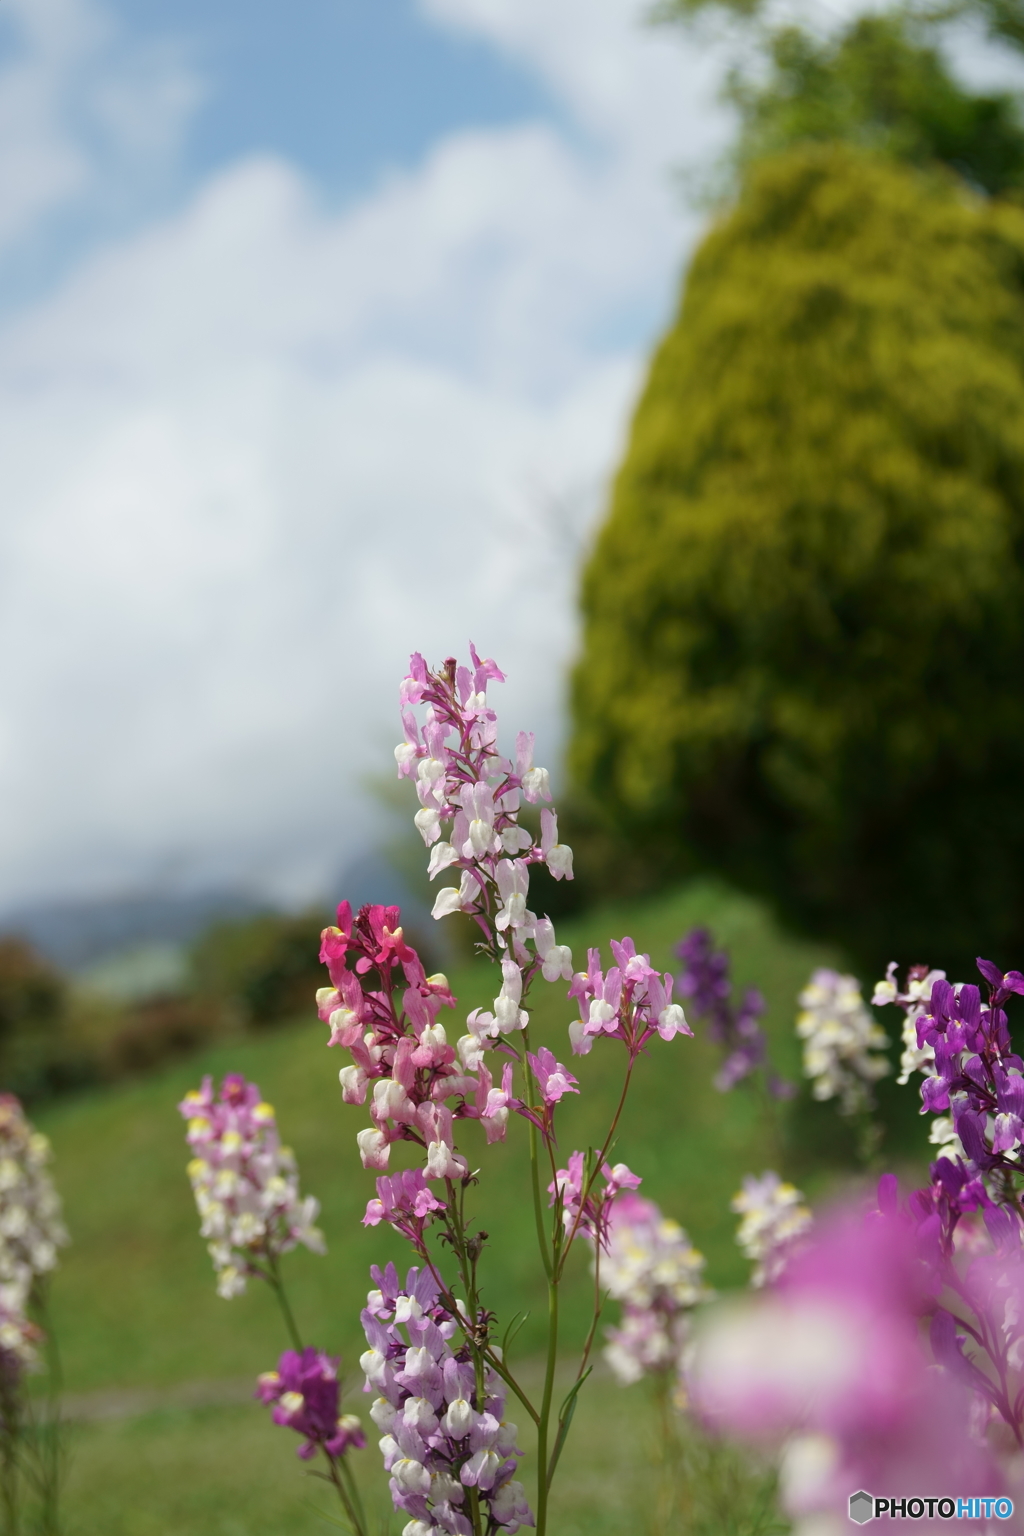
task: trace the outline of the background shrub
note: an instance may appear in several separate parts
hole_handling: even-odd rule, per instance
[[[651,879],[709,867],[761,894],[807,930],[841,938],[867,966],[893,958],[965,965],[979,945],[1011,965],[1024,948],[1024,212],[976,196],[944,171],[922,172],[844,144],[805,145],[755,167],[737,204],[711,231],[693,260],[679,316],[656,353],[605,524],[583,578],[583,651],[573,679],[572,769],[594,815],[644,858]]]

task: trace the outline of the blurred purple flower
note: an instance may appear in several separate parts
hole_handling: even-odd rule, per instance
[[[300,1353],[291,1349],[282,1354],[277,1370],[260,1375],[255,1396],[264,1404],[273,1406],[272,1418],[275,1424],[291,1428],[304,1437],[302,1443],[296,1453],[305,1460],[313,1457],[321,1446],[330,1458],[341,1457],[349,1448],[363,1448],[367,1443],[358,1417],[351,1415],[339,1416],[340,1388],[337,1373],[337,1360],[312,1347],[307,1347]]]
[[[772,1097],[782,1100],[793,1096],[794,1086],[776,1074],[768,1059],[766,1038],[758,1021],[765,1011],[764,999],[757,989],[746,989],[738,1006],[733,1005],[728,953],[714,949],[710,930],[696,926],[677,944],[675,952],[684,965],[677,978],[680,993],[690,1001],[690,1014],[706,1020],[708,1037],[724,1049],[724,1059],[714,1081],[717,1090],[727,1092],[758,1069],[764,1069],[767,1090]]]

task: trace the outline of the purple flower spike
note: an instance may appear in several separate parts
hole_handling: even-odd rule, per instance
[[[485,1529],[509,1535],[534,1521],[515,1473],[519,1455],[515,1426],[505,1422],[506,1385],[488,1366],[480,1392],[472,1364],[460,1357],[460,1323],[439,1301],[437,1284],[430,1272],[411,1269],[403,1288],[392,1264],[384,1271],[370,1271],[379,1288],[370,1292],[362,1319],[368,1347],[359,1360],[366,1377],[366,1391],[377,1393],[369,1411],[377,1430],[394,1506],[409,1517],[406,1531],[446,1532],[448,1536],[473,1536],[466,1513],[466,1488],[476,1488]]]
[[[260,1375],[255,1396],[266,1405],[273,1405],[272,1416],[274,1423],[294,1430],[304,1438],[296,1453],[303,1459],[311,1459],[321,1447],[332,1460],[341,1456],[348,1450],[365,1447],[366,1438],[358,1418],[353,1415],[339,1415],[340,1388],[337,1373],[337,1360],[314,1348],[308,1347],[300,1353],[290,1349],[281,1356],[277,1370]]]
[[[757,989],[747,989],[738,1007],[733,1005],[728,953],[714,949],[710,930],[696,926],[678,943],[675,952],[684,964],[677,978],[680,994],[688,999],[691,1013],[705,1020],[708,1038],[724,1048],[724,1060],[714,1079],[715,1088],[726,1093],[757,1070],[764,1070],[767,1090],[772,1097],[780,1100],[792,1097],[796,1089],[772,1069],[768,1060],[766,1038],[758,1020],[765,1011],[764,999]]]

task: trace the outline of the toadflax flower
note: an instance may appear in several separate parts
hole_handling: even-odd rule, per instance
[[[858,1488],[898,1496],[913,1493],[998,1496],[1005,1485],[994,1455],[968,1431],[972,1389],[953,1370],[937,1370],[919,1322],[931,1304],[931,1280],[913,1232],[898,1223],[860,1214],[843,1214],[824,1224],[772,1289],[745,1303],[722,1309],[699,1334],[687,1374],[691,1398],[711,1427],[774,1447],[780,1453],[780,1496],[797,1536],[837,1536],[848,1528],[848,1496]],[[923,1521],[924,1530],[946,1528],[938,1517]]]
[[[480,1120],[489,1143],[503,1138],[509,1112],[522,1106],[511,1094],[512,1063],[504,1064],[500,1082],[496,1084],[485,1059],[499,1034],[517,1027],[522,978],[517,964],[506,955],[499,1018],[474,1010],[467,1020],[470,1033],[451,1046],[440,1016],[442,1008],[456,1006],[444,975],[427,976],[416,951],[405,941],[398,908],[366,904],[354,918],[348,901],[339,904],[337,925],[323,931],[321,959],[328,967],[331,985],[317,991],[319,1016],[331,1027],[330,1045],[339,1045],[351,1052],[352,1062],[338,1073],[346,1103],[368,1104],[372,1124],[356,1135],[363,1166],[383,1172],[388,1166],[391,1146],[397,1140],[411,1141],[423,1149],[427,1179],[462,1179],[468,1174],[468,1163],[455,1146],[455,1122],[466,1117]]]
[[[801,1192],[791,1184],[782,1182],[776,1172],[768,1171],[758,1177],[749,1175],[744,1178],[742,1190],[732,1199],[731,1208],[742,1217],[735,1241],[755,1266],[750,1282],[756,1289],[777,1280],[794,1252],[799,1240],[812,1226],[813,1218]]]
[[[567,1168],[557,1170],[555,1178],[548,1187],[551,1207],[561,1200],[563,1226],[571,1242],[579,1233],[603,1250],[608,1249],[611,1214],[615,1200],[624,1191],[635,1191],[643,1180],[622,1162],[613,1166],[603,1163],[599,1171],[605,1183],[600,1191],[596,1187],[595,1169],[588,1170],[587,1159],[582,1151],[574,1151],[569,1158]]]
[[[58,1248],[69,1241],[61,1218],[61,1204],[48,1170],[51,1153],[48,1139],[33,1129],[15,1095],[0,1094],[0,1351],[18,1367],[33,1363],[42,1332],[28,1319],[27,1311],[36,1283],[56,1267]]]
[[[569,979],[573,970],[570,950],[556,943],[552,923],[528,909],[530,867],[543,863],[555,880],[573,879],[572,850],[559,840],[556,813],[546,805],[540,812],[541,834],[537,842],[518,822],[523,799],[532,804],[551,799],[548,772],[533,765],[534,735],[518,733],[514,763],[497,748],[497,717],[486,696],[489,683],[505,680],[493,659],[482,660],[471,645],[471,668],[450,658],[436,671],[429,670],[422,656],[414,653],[400,692],[405,739],[395,750],[399,776],[413,779],[421,806],[413,821],[430,850],[429,878],[450,870],[460,883],[441,889],[433,907],[435,919],[461,911],[473,917],[495,957],[503,956],[503,986],[493,1008],[494,1034],[523,1028],[528,1020],[520,999],[538,973],[548,980]]]
[[[674,1221],[664,1217],[655,1203],[628,1191],[615,1198],[609,1214],[607,1251],[600,1262],[600,1281],[611,1297],[623,1306],[619,1327],[609,1328],[605,1357],[620,1383],[637,1382],[646,1371],[680,1372],[691,1310],[711,1295],[702,1282],[705,1259],[691,1244],[684,1230]]]
[[[255,1396],[266,1405],[273,1405],[272,1417],[275,1424],[291,1428],[304,1437],[297,1450],[299,1458],[310,1459],[321,1447],[331,1459],[341,1457],[347,1450],[366,1447],[366,1438],[357,1415],[339,1415],[340,1391],[337,1359],[308,1346],[300,1353],[291,1349],[282,1353],[277,1370],[260,1375]]]
[[[280,1145],[273,1107],[262,1101],[258,1087],[237,1073],[224,1078],[219,1095],[214,1094],[209,1076],[199,1090],[190,1091],[178,1107],[188,1122],[186,1139],[195,1156],[187,1167],[209,1252],[218,1276],[218,1294],[229,1299],[245,1290],[247,1276],[269,1277],[280,1255],[301,1244],[317,1254],[326,1251],[323,1236],[314,1223],[320,1206],[314,1197],[300,1197],[295,1155]]]
[[[890,1070],[887,1059],[870,1053],[886,1048],[889,1039],[865,1006],[856,978],[823,967],[814,972],[806,988],[799,995],[800,1012],[795,1030],[804,1043],[804,1074],[812,1081],[814,1098],[824,1101],[839,1096],[842,1113],[853,1114],[871,1105],[871,1086]]]
[[[918,1044],[917,1020],[927,1013],[934,982],[946,979],[946,972],[939,970],[931,970],[922,964],[909,967],[905,990],[900,992],[896,978],[897,964],[892,961],[888,966],[885,978],[877,983],[871,1000],[874,1007],[897,1003],[905,1013],[902,1034],[902,1049],[898,1085],[906,1085],[912,1073],[919,1070],[929,1076],[930,1065],[934,1060],[934,1052],[928,1043]]]
[[[724,1050],[724,1060],[714,1079],[715,1088],[724,1093],[759,1069],[764,1069],[766,1089],[773,1098],[784,1099],[793,1096],[794,1088],[774,1071],[768,1059],[767,1040],[759,1021],[766,1008],[761,993],[752,987],[745,991],[738,1006],[733,1004],[728,953],[714,950],[712,937],[708,929],[696,926],[678,943],[675,953],[684,964],[677,978],[681,995],[687,999],[693,1016],[706,1019],[709,1038]]]
[[[595,1040],[603,1036],[617,1039],[625,1044],[631,1063],[655,1034],[668,1041],[679,1034],[693,1036],[681,1005],[672,999],[674,978],[668,973],[659,973],[651,966],[648,954],[638,954],[631,938],[625,937],[620,941],[610,941],[615,963],[606,974],[602,971],[600,951],[595,948],[588,950],[588,970],[574,975],[569,995],[577,1000],[581,1016],[568,1027],[574,1053],[584,1055],[590,1052]]]
[[[1005,1007],[1012,995],[1024,993],[1024,978],[1016,970],[1004,974],[991,962],[981,958],[976,962],[987,987],[987,1003],[976,984],[951,984],[942,973],[915,968],[920,986],[913,996],[914,974],[901,994],[895,985],[894,966],[875,994],[892,991],[884,1000],[897,1002],[912,1017],[921,1083],[922,1112],[934,1115],[930,1140],[944,1149],[940,1161],[960,1167],[968,1181],[982,1189],[985,1201],[1006,1206],[1019,1222],[1020,1206],[1010,1194],[1013,1177],[1021,1172],[1021,1148],[1024,1143],[1024,1060],[1014,1051]],[[932,1176],[948,1179],[950,1169],[940,1170],[933,1164]]]
[[[467,1490],[476,1489],[483,1530],[512,1533],[534,1521],[515,1473],[519,1455],[516,1425],[505,1421],[506,1385],[487,1367],[480,1392],[466,1345],[452,1347],[453,1337],[463,1338],[459,1322],[440,1302],[438,1284],[429,1271],[412,1267],[403,1286],[392,1263],[385,1270],[370,1270],[377,1287],[369,1293],[362,1320],[368,1346],[360,1361],[366,1377],[366,1391],[377,1393],[369,1413],[382,1435],[380,1446],[395,1508],[408,1514],[407,1534],[446,1533],[450,1536],[472,1536],[473,1526],[467,1513]]]

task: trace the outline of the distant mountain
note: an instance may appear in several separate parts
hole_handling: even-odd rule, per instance
[[[54,899],[0,912],[0,933],[21,935],[61,970],[79,972],[150,945],[173,950],[188,945],[214,922],[242,919],[279,908],[272,901],[238,890],[210,889],[190,892],[136,891],[113,897]],[[404,920],[431,942],[431,947],[443,952],[446,948],[422,899],[412,894],[406,881],[383,856],[370,850],[350,863],[333,884],[333,891],[322,903],[327,921],[337,901],[345,896],[355,909],[367,902],[402,906]]]
[[[269,909],[271,904],[239,891],[209,890],[187,893],[133,892],[121,896],[45,901],[0,913],[0,930],[25,937],[52,962],[64,970],[79,971],[103,959],[150,942],[178,947],[189,943],[214,921],[247,917]]]

